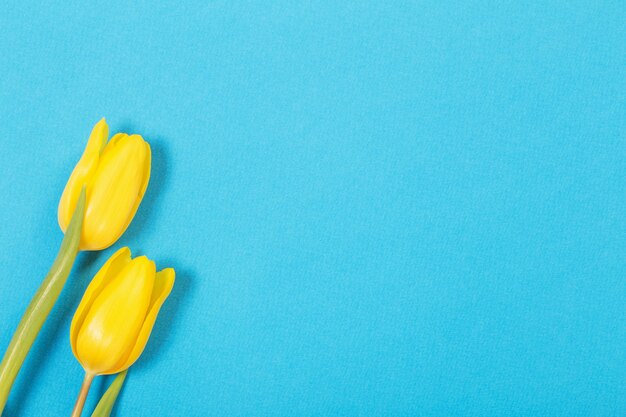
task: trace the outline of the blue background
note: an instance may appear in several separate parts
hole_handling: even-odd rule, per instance
[[[161,315],[145,353],[131,370],[117,410],[117,416],[605,416],[626,415],[626,218],[626,7],[624,2],[554,1],[533,3],[478,1],[446,2],[316,1],[273,1],[264,2],[216,1],[187,4],[39,2],[3,3],[0,13],[0,271],[0,346],[4,349],[22,313],[53,260],[62,236],[55,219],[59,196],[95,122],[105,115],[113,132],[141,133],[152,145],[154,157],[151,185],[135,220],[121,240],[105,253],[82,254],[63,294],[17,382],[6,417],[69,415],[83,375],[67,341],[71,316],[89,280],[114,250],[124,245],[178,271],[176,286]],[[91,392],[89,408],[111,379],[100,378]]]

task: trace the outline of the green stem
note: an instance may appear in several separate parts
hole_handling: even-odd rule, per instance
[[[85,208],[85,190],[83,189],[76,206],[74,214],[69,225],[57,256],[48,274],[32,299],[15,332],[6,351],[0,366],[0,416],[5,406],[13,384],[24,361],[39,332],[58,298],[62,290],[71,270],[78,252]]]
[[[127,374],[128,370],[125,370],[117,375],[107,390],[98,403],[96,408],[93,413],[91,417],[109,417],[115,404],[116,400],[121,389]]]
[[[83,383],[80,390],[75,406],[71,415],[71,417],[81,417],[87,396],[93,380],[95,376],[94,374],[86,373],[84,379]]]

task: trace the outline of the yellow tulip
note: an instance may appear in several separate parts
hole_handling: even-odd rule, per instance
[[[130,250],[126,247],[116,252],[99,271],[89,285],[79,305],[71,324],[70,337],[72,351],[89,376],[115,374],[128,368],[138,359],[146,344],[160,308],[172,289],[175,278],[174,269],[168,268],[156,273],[155,263],[144,256],[131,259]]]
[[[145,193],[150,178],[151,156],[150,146],[138,135],[116,134],[108,141],[108,127],[104,118],[94,126],[83,155],[74,169],[63,192],[58,209],[58,220],[61,228],[65,233],[82,189],[86,186],[86,207],[80,243],[80,250],[100,250],[109,247],[124,233],[134,216]]]

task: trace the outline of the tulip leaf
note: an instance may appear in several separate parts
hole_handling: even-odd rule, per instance
[[[24,314],[11,340],[0,366],[0,415],[1,415],[16,377],[29,351],[59,296],[66,282],[78,253],[86,202],[85,189],[83,187],[71,220],[61,244],[58,254],[46,277],[33,297]]]
[[[118,374],[105,393],[100,400],[93,413],[91,417],[109,417],[114,406],[117,398],[125,379],[128,369]]]

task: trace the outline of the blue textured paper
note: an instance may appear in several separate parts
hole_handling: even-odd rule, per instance
[[[153,148],[153,173],[148,193],[130,229],[114,247],[102,253],[82,254],[60,300],[20,375],[4,416],[69,416],[83,375],[68,343],[69,322],[88,281],[114,250],[124,245],[178,271],[176,285],[161,314],[145,353],[131,370],[115,415],[125,416],[626,416],[626,9],[624,1],[449,2],[323,1],[273,1],[147,2],[3,2],[0,13],[0,350],[4,350],[27,304],[51,264],[62,237],[55,220],[59,196],[95,122],[105,115],[113,132],[141,133]],[[87,405],[90,411],[111,378],[96,381]]]

